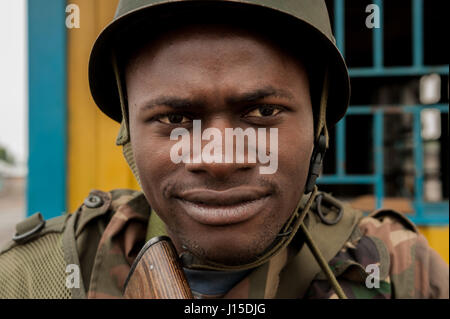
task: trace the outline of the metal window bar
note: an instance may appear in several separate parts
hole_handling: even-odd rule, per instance
[[[376,208],[382,207],[384,196],[384,146],[384,114],[402,112],[413,113],[413,128],[415,175],[415,193],[413,203],[414,215],[407,216],[418,225],[444,225],[449,223],[449,201],[432,203],[424,202],[423,195],[424,177],[423,154],[423,143],[421,135],[421,122],[420,113],[423,109],[430,108],[438,109],[442,113],[448,113],[449,107],[443,103],[434,105],[412,105],[408,106],[402,105],[395,106],[389,105],[376,106],[364,105],[359,106],[351,105],[345,117],[336,125],[336,174],[323,176],[318,179],[319,184],[367,184],[375,186]],[[431,73],[449,75],[449,65],[435,66],[424,66],[423,61],[423,0],[412,0],[413,65],[406,67],[383,67],[383,0],[373,0],[380,10],[380,28],[373,28],[373,46],[374,66],[367,68],[350,68],[350,77],[405,76],[418,76]],[[375,173],[370,175],[347,175],[345,171],[346,153],[345,155],[346,116],[363,115],[373,115],[373,141]],[[345,54],[345,0],[334,0],[334,31],[337,45],[343,55]]]

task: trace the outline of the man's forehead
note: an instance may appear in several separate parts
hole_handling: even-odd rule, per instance
[[[269,78],[283,73],[282,79],[272,79],[284,82],[283,78],[288,76],[293,71],[288,68],[293,66],[301,72],[306,71],[303,63],[284,49],[277,46],[263,37],[245,30],[225,25],[196,25],[183,29],[179,28],[171,32],[166,33],[150,41],[135,54],[134,58],[127,62],[125,73],[128,81],[130,76],[137,76],[142,81],[149,81],[147,85],[154,87],[169,81],[174,88],[180,83],[187,89],[186,82],[190,82],[189,86],[195,89],[195,84],[209,75],[212,85],[222,80],[222,85],[229,81],[230,76],[234,82],[238,78],[245,79],[245,73],[252,73],[255,79],[247,78],[245,83],[258,88],[245,88],[247,91],[251,89],[261,89],[263,85],[259,83],[258,79]]]
[[[197,22],[195,23],[187,23],[156,30],[145,36],[132,40],[133,45],[129,45],[125,59],[127,65],[143,55],[149,55],[154,54],[162,49],[169,49],[174,46],[187,46],[202,45],[203,42],[208,42],[207,45],[237,45],[241,44],[245,41],[247,45],[252,44],[257,45],[261,45],[281,51],[287,56],[294,58],[300,63],[303,58],[299,57],[299,54],[293,52],[293,46],[287,43],[280,34],[275,34],[274,30],[269,31],[266,27],[259,26],[246,23],[223,23]]]

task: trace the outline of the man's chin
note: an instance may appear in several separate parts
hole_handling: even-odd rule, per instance
[[[248,264],[253,262],[257,260],[257,256],[253,255],[254,256],[250,256],[247,254],[234,253],[236,254],[228,255],[214,255],[206,256],[207,260],[208,261],[227,266],[239,266]]]
[[[265,251],[272,241],[273,240],[265,241],[257,240],[249,242],[241,242],[237,239],[231,238],[225,242],[216,242],[210,241],[206,243],[197,242],[193,244],[186,244],[185,247],[193,254],[202,260],[228,266],[235,266],[244,265],[256,261]]]

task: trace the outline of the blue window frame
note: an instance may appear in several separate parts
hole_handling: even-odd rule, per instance
[[[385,197],[384,184],[384,115],[392,111],[392,106],[386,105],[380,105],[376,107],[372,105],[351,105],[346,115],[336,126],[336,174],[330,175],[324,175],[318,179],[318,184],[366,184],[373,185],[375,189],[376,208],[381,208]],[[372,29],[373,51],[374,62],[372,67],[356,68],[350,68],[350,78],[365,77],[400,76],[422,75],[436,73],[449,76],[449,65],[435,66],[426,66],[423,62],[423,0],[412,0],[412,38],[413,48],[412,57],[413,65],[404,67],[383,67],[383,0],[375,0],[372,2],[379,7],[381,15],[380,20],[381,27]],[[421,134],[421,123],[420,112],[426,108],[432,108],[448,115],[448,105],[438,104],[434,105],[395,105],[396,111],[411,113],[413,117],[413,129],[415,176],[414,184],[415,192],[413,203],[414,214],[407,216],[415,223],[421,225],[445,225],[449,223],[449,206],[448,201],[432,203],[425,202],[423,194],[424,180],[423,145]],[[373,125],[373,144],[375,169],[372,175],[348,175],[345,170],[346,154],[345,155],[346,121],[347,116],[362,115],[372,115]],[[344,56],[345,42],[345,0],[334,0],[334,29],[337,45]]]

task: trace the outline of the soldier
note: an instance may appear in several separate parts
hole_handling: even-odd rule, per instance
[[[46,221],[38,213],[18,225],[13,241],[4,248],[0,256],[0,298],[121,298],[126,278],[139,251],[148,239],[167,234],[174,242],[193,293],[200,298],[448,298],[448,267],[408,219],[393,210],[378,210],[367,216],[317,189],[315,185],[328,143],[328,130],[345,114],[349,97],[349,80],[345,63],[334,43],[325,1],[311,0],[193,1],[123,0],[119,4],[115,19],[99,36],[91,53],[89,75],[91,91],[98,106],[106,115],[121,123],[117,144],[123,147],[124,155],[142,188],[142,192],[127,190],[93,191],[76,212]],[[175,162],[172,158],[176,131],[190,143],[196,120],[200,120],[204,128],[212,128],[210,138],[231,128],[261,132],[271,144],[278,143],[277,149],[269,154],[277,164],[273,174],[261,174],[262,160],[252,161],[247,151],[247,161],[196,160],[195,156]],[[203,141],[198,154],[207,155]]]

